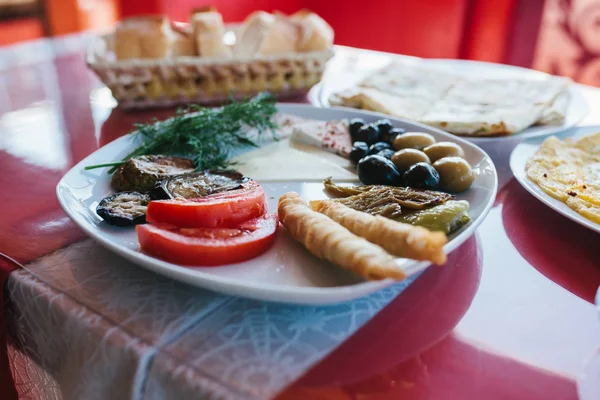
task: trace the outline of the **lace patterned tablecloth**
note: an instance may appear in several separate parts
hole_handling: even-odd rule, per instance
[[[84,240],[39,259],[11,275],[7,285],[9,295],[8,318],[9,331],[16,345],[11,347],[14,370],[27,371],[16,376],[19,393],[29,393],[32,399],[172,399],[215,398],[264,399],[273,397],[336,347],[403,290],[412,280],[394,286],[365,298],[339,305],[323,307],[308,307],[268,303],[226,296],[182,284],[144,270],[113,254],[90,240]]]

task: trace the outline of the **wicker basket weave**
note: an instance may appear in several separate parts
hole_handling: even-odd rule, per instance
[[[189,103],[212,105],[226,101],[231,97],[239,99],[248,97],[267,90],[279,98],[291,97],[305,93],[322,78],[326,63],[333,56],[333,49],[315,52],[294,53],[266,56],[262,55],[246,58],[177,57],[166,59],[146,59],[116,60],[113,50],[114,46],[114,37],[112,33],[91,39],[87,49],[87,64],[110,89],[121,107],[126,109],[154,107],[164,107]]]

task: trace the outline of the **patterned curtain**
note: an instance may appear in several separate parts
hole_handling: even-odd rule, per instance
[[[596,86],[600,86],[600,0],[547,0],[545,5],[538,43],[535,54],[533,68],[554,74],[570,77],[575,80],[582,83]]]

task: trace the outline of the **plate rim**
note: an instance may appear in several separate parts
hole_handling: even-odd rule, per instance
[[[183,266],[167,262],[121,245],[116,242],[95,233],[94,226],[78,218],[78,211],[68,204],[67,193],[72,186],[67,183],[67,178],[72,174],[80,173],[84,165],[89,163],[88,159],[92,157],[102,146],[85,157],[66,172],[56,185],[56,196],[64,212],[91,239],[140,267],[181,282],[214,291],[255,299],[273,302],[312,305],[324,305],[335,304],[364,296],[401,282],[390,279],[375,281],[363,281],[350,285],[325,287],[305,286],[295,286],[290,294],[282,294],[282,284],[264,283],[259,286],[247,286],[238,280],[214,275]],[[494,203],[498,188],[498,177],[496,168],[490,156],[478,146],[460,137],[454,137],[449,133],[425,125],[399,118],[391,117],[394,120],[436,131],[441,134],[472,148],[480,153],[492,172],[493,182],[488,200],[477,219],[471,221],[467,227],[444,246],[445,253],[450,253],[467,240],[487,216]],[[277,107],[285,113],[293,114],[292,109],[297,108],[322,110],[327,113],[332,111],[309,104],[297,103],[277,103]],[[409,275],[405,281],[426,269],[432,263],[425,261],[416,262],[411,266]],[[348,112],[377,117],[391,118],[382,113],[346,108]],[[267,291],[278,291],[277,300],[260,295]],[[130,134],[126,134],[105,145],[106,146],[129,139]],[[358,288],[361,296],[351,296]],[[204,281],[204,285],[197,284],[196,280]],[[303,299],[297,300],[298,295]]]
[[[570,208],[563,202],[551,196],[545,192],[534,182],[529,178],[525,169],[528,160],[539,147],[546,138],[542,138],[538,137],[523,141],[516,146],[512,151],[509,160],[509,165],[514,177],[525,190],[538,200],[551,209],[574,222],[591,230],[600,233],[600,223],[593,222]],[[523,170],[520,170],[520,163],[518,159],[522,157],[527,157],[523,165]],[[594,127],[578,127],[583,131]],[[575,137],[579,134],[575,132],[567,137]],[[532,151],[527,150],[532,145]],[[581,136],[587,135],[582,132]],[[600,126],[597,130],[600,131]]]
[[[477,143],[482,143],[514,139],[527,140],[553,135],[578,126],[578,124],[588,116],[591,109],[589,103],[581,91],[578,83],[573,81],[568,89],[570,96],[575,97],[577,102],[584,106],[583,111],[579,117],[574,121],[567,125],[553,126],[548,124],[546,129],[541,129],[537,132],[521,134],[522,132],[526,132],[528,128],[522,131],[509,135],[488,137],[466,136],[455,135],[449,132],[445,132],[458,137]],[[466,60],[446,58],[423,58],[419,57],[402,55],[370,50],[362,50],[381,55],[391,57],[391,60],[400,60],[406,62],[418,62],[425,61],[440,65],[449,64],[459,65],[463,64],[470,65],[476,65],[479,69],[484,67],[509,70],[534,76],[541,78],[546,77],[560,76],[524,67],[492,62],[475,60]],[[323,79],[314,85],[308,92],[307,97],[310,103],[316,107],[323,108],[351,108],[349,107],[332,106],[328,101],[323,101],[324,97],[323,91],[325,86]],[[402,117],[402,120],[410,121]],[[391,115],[383,114],[389,117]],[[435,129],[439,128],[430,127]]]

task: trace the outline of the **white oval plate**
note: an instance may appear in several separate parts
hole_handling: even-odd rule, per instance
[[[543,191],[538,185],[528,178],[526,171],[526,165],[529,159],[537,150],[546,138],[536,138],[521,143],[515,147],[510,157],[510,167],[514,176],[525,189],[544,204],[566,217],[596,232],[600,232],[600,224],[594,222],[586,218],[573,210],[564,203],[554,198]],[[600,127],[585,127],[565,132],[556,136],[562,139],[566,137],[582,137],[600,131]]]
[[[134,147],[130,136],[124,136],[97,150],[72,168],[57,185],[57,197],[66,214],[92,238],[109,249],[137,264],[152,271],[189,284],[232,295],[270,301],[304,304],[332,304],[359,298],[393,284],[392,280],[373,281],[367,282],[314,257],[288,236],[285,229],[281,229],[274,246],[262,256],[246,262],[214,268],[198,267],[185,267],[169,263],[140,252],[134,228],[113,227],[104,222],[94,213],[99,200],[111,192],[110,178],[105,169],[85,171],[84,166],[122,159]],[[473,234],[492,206],[497,191],[497,174],[491,159],[478,147],[452,135],[425,126],[390,118],[396,127],[429,132],[438,139],[459,143],[465,151],[466,158],[473,167],[476,176],[473,187],[457,197],[469,201],[471,205],[469,213],[473,221],[453,234],[445,247],[445,252],[451,252]],[[370,122],[383,118],[381,114],[350,110],[316,108],[310,105],[278,104],[280,112],[318,120],[338,120],[344,118],[361,117]],[[276,210],[278,197],[289,190],[297,191],[306,199],[325,198],[322,183],[323,175],[311,181],[277,182],[261,182],[267,194],[270,212]],[[425,269],[430,263],[399,259],[412,275]]]
[[[485,78],[492,77],[496,79],[522,79],[541,80],[547,78],[551,75],[542,72],[520,67],[478,61],[445,59],[429,59],[425,61],[428,66],[435,67],[458,76]],[[509,136],[487,137],[474,137],[464,136],[465,139],[476,143],[497,141],[512,138],[526,139],[551,135],[572,127],[584,119],[589,112],[589,106],[583,95],[576,85],[572,85],[569,89],[570,100],[567,110],[564,124],[559,126],[534,126]],[[319,107],[331,107],[328,100],[331,94],[340,90],[351,87],[366,74],[364,70],[353,79],[344,79],[338,75],[336,79],[324,80],[313,87],[309,93],[309,99],[312,104]],[[398,55],[386,55],[383,65],[375,64],[369,68],[365,68],[366,71],[373,70],[386,64],[392,60],[410,64],[423,63],[423,59]],[[328,82],[340,82],[335,86],[323,83]]]

